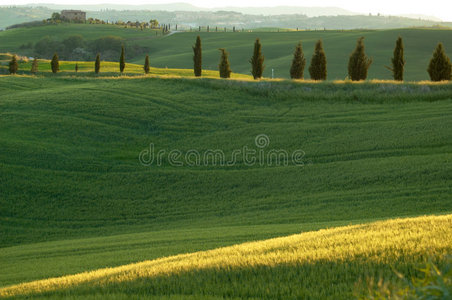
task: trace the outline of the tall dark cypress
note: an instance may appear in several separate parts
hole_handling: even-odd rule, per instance
[[[51,69],[53,73],[57,73],[59,70],[59,59],[57,54],[56,52],[53,56],[52,60],[51,61]]]
[[[150,70],[150,64],[149,57],[150,56],[146,55],[145,60],[144,67],[143,67],[145,74],[149,74]]]
[[[394,80],[399,81],[403,81],[404,79],[404,69],[406,61],[405,62],[404,53],[404,46],[403,41],[401,37],[399,37],[396,42],[396,44],[392,60],[392,68],[389,69],[392,71]]]
[[[18,70],[18,64],[16,55],[13,55],[10,62],[9,63],[9,73],[12,74],[16,74]]]
[[[254,49],[252,58],[249,61],[252,67],[252,71],[251,72],[255,80],[262,78],[263,72],[265,68],[264,64],[263,64],[265,59],[262,53],[262,46],[259,38],[257,38],[254,45]]]
[[[352,54],[350,55],[348,67],[348,72],[349,76],[352,81],[358,81],[367,79],[368,71],[372,63],[372,59],[365,54],[364,37],[358,39],[356,47]]]
[[[229,60],[228,58],[229,54],[225,49],[222,48],[218,50],[222,51],[221,52],[221,57],[219,67],[220,78],[230,78],[231,74],[231,72]]]
[[[193,57],[194,65],[194,73],[196,77],[200,77],[202,74],[202,50],[201,39],[199,35],[197,37],[195,46],[191,47],[193,48],[194,55]]]
[[[95,62],[95,72],[97,75],[100,71],[100,63],[101,65],[100,58],[100,54],[97,54]]]
[[[444,47],[442,43],[439,43],[436,48],[430,61],[428,69],[428,72],[432,81],[438,81],[451,80],[452,67],[451,63],[450,58],[446,55]]]
[[[77,73],[79,69],[78,63],[76,63],[75,66],[75,72]]]
[[[123,73],[125,68],[125,53],[124,46],[121,47],[121,52],[119,65],[120,69],[120,73]]]
[[[309,69],[310,76],[312,80],[316,80],[318,81],[327,79],[327,64],[326,55],[323,48],[323,44],[322,40],[319,40],[316,44],[314,53],[312,57],[311,62]]]
[[[306,63],[306,60],[303,53],[302,46],[301,42],[299,42],[295,49],[294,55],[290,71],[290,75],[292,79],[303,79],[304,71]]]

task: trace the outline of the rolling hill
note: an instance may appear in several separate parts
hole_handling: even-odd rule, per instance
[[[426,69],[432,53],[438,42],[444,42],[448,56],[452,56],[452,44],[451,31],[444,29],[407,29],[368,31],[310,31],[288,32],[213,32],[207,33],[187,32],[173,34],[169,36],[156,36],[154,31],[130,29],[109,25],[91,25],[61,24],[28,28],[22,28],[0,32],[0,52],[11,52],[31,56],[35,55],[33,48],[23,48],[28,43],[34,44],[46,36],[51,36],[57,41],[61,41],[70,36],[79,34],[88,42],[106,36],[117,36],[123,38],[127,45],[140,47],[149,53],[152,67],[186,69],[192,68],[192,46],[199,33],[203,42],[203,65],[205,69],[216,70],[219,60],[219,53],[218,48],[225,48],[229,51],[232,70],[237,73],[250,74],[249,59],[252,53],[254,39],[258,37],[262,40],[266,68],[263,76],[270,77],[273,69],[276,77],[289,78],[289,69],[295,45],[301,40],[303,44],[304,51],[309,65],[315,42],[319,39],[323,40],[328,62],[328,79],[345,79],[347,75],[347,65],[349,56],[355,47],[356,41],[359,37],[364,36],[368,55],[373,58],[373,63],[369,71],[369,78],[374,79],[391,79],[391,72],[386,68],[390,63],[395,42],[399,35],[404,38],[406,59],[406,80],[411,81],[429,79]],[[145,52],[132,57],[128,56],[128,62],[143,64]],[[306,68],[304,77],[310,77]]]
[[[172,4],[156,4],[134,5],[130,4],[118,5],[113,4],[73,5],[68,4],[62,5],[43,4],[19,6],[0,6],[0,30],[23,22],[38,21],[49,18],[53,12],[58,12],[65,9],[78,9],[86,11],[88,18],[95,18],[106,21],[132,21],[147,22],[151,19],[156,19],[162,24],[171,24],[185,27],[212,26],[246,28],[246,29],[263,27],[329,29],[356,29],[361,28],[380,29],[429,26],[451,26],[450,22],[445,22],[428,16],[418,15],[405,17],[399,16],[387,16],[359,14],[335,7],[311,7],[289,6],[263,7],[232,7],[202,8],[184,3],[176,3]]]
[[[358,83],[315,83],[268,80],[259,81],[180,78],[166,79],[143,76],[103,77],[63,72],[55,77],[47,73],[40,76],[0,76],[0,207],[0,268],[0,286],[112,267],[189,252],[193,252],[335,226],[366,223],[387,218],[449,213],[452,209],[451,194],[452,84],[399,84],[388,82]],[[210,150],[220,150],[230,165],[214,163],[213,157],[194,164],[188,153],[204,155]],[[273,149],[302,154],[298,161],[269,156]],[[245,148],[268,156],[256,157],[255,163],[232,153]],[[162,159],[150,162],[150,150],[163,154]],[[180,153],[175,162],[170,153]]]
[[[408,277],[420,275],[415,266],[422,266],[427,261],[427,252],[436,264],[446,264],[452,249],[449,238],[452,233],[452,215],[392,220],[365,225],[341,227],[299,234],[281,238],[249,243],[207,251],[174,256],[112,268],[101,269],[63,277],[40,280],[0,289],[0,297],[33,298],[56,299],[60,297],[75,299],[93,299],[97,298],[120,299],[138,298],[145,299],[200,299],[351,299],[368,293],[366,282],[384,278],[404,291],[404,282],[396,277],[396,271]],[[437,291],[427,283],[425,287],[438,296],[440,285]],[[450,284],[450,274],[444,273],[444,284]]]

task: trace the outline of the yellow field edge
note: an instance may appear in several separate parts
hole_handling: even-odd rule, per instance
[[[90,281],[93,285],[129,281],[142,277],[149,277],[174,274],[209,268],[220,269],[265,266],[274,266],[284,264],[314,263],[321,261],[332,261],[339,262],[347,260],[359,259],[379,263],[390,263],[395,261],[400,257],[423,257],[427,255],[444,256],[452,253],[452,245],[449,240],[452,235],[452,215],[430,216],[390,220],[361,225],[353,225],[321,230],[255,242],[251,242],[212,250],[179,255],[131,264],[113,268],[105,268],[93,271],[19,284],[0,289],[0,296],[4,297],[48,292],[73,287]]]

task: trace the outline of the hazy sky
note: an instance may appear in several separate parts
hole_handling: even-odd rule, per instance
[[[395,0],[379,0],[375,1],[355,0],[343,0],[339,1],[327,0],[317,0],[313,1],[293,0],[261,0],[257,1],[235,0],[222,1],[202,0],[175,0],[171,1],[159,0],[67,0],[0,0],[0,5],[10,5],[12,4],[21,5],[29,3],[46,3],[69,4],[91,4],[104,3],[127,4],[140,4],[185,2],[204,7],[239,6],[269,6],[284,5],[307,6],[332,6],[344,8],[353,11],[368,14],[368,13],[397,14],[420,14],[436,16],[444,20],[452,21],[452,0],[439,0],[419,1],[413,0],[409,1]]]

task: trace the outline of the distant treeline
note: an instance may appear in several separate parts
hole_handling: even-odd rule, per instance
[[[120,50],[119,67],[120,74],[124,72],[126,66],[125,49],[121,39],[116,37],[106,37],[95,40],[89,46],[96,55],[93,69],[97,75],[101,68],[101,52],[114,55],[114,49]],[[372,64],[372,58],[366,55],[364,41],[364,37],[360,37],[357,42],[355,49],[350,55],[348,65],[348,78],[353,81],[361,81],[367,79],[369,69]],[[428,66],[427,71],[432,81],[452,81],[452,64],[442,43],[438,43]],[[323,81],[327,79],[327,57],[320,39],[316,44],[309,68],[310,79],[318,81]],[[50,36],[38,42],[35,46],[36,51],[53,51],[59,47],[67,52],[62,54],[72,53],[86,44],[82,36],[73,36],[64,40],[62,44],[53,45]],[[391,63],[387,68],[392,72],[394,80],[403,82],[406,62],[404,52],[404,45],[402,37],[398,37],[395,46]],[[299,80],[304,78],[304,72],[306,64],[306,59],[304,55],[301,40],[296,46],[293,55],[292,63],[289,71],[291,79]],[[255,42],[252,56],[249,60],[252,75],[255,80],[263,78],[264,64],[265,59],[262,49],[262,45],[259,38]],[[202,77],[202,45],[201,38],[198,34],[195,44],[192,48],[193,52],[193,70],[196,77]],[[229,54],[224,48],[220,48],[220,61],[218,67],[220,78],[230,78],[232,72],[229,61]],[[18,70],[17,56],[14,54],[9,64],[9,74],[16,74]],[[57,73],[59,69],[59,57],[56,51],[52,56],[51,67],[53,73]],[[146,55],[143,70],[147,75],[150,71],[150,56]],[[38,73],[36,57],[32,63],[31,73]],[[78,64],[76,64],[74,72],[78,72]]]
[[[19,48],[24,49],[33,49],[34,56],[50,59],[55,52],[59,53],[60,58],[64,60],[69,60],[82,61],[93,60],[98,53],[106,60],[116,60],[120,52],[121,46],[124,45],[130,58],[132,58],[143,54],[149,51],[149,48],[137,45],[128,46],[123,38],[116,36],[109,36],[101,37],[95,40],[89,41],[85,40],[83,36],[79,35],[75,35],[67,37],[63,40],[58,40],[49,36],[44,37],[33,45],[31,42],[24,44]]]
[[[178,24],[184,27],[213,26],[224,27],[233,27],[250,29],[267,27],[311,29],[335,29],[339,30],[356,29],[381,29],[417,27],[447,26],[451,27],[452,23],[447,23],[436,21],[390,16],[347,15],[310,17],[302,14],[263,15],[255,14],[246,14],[230,11],[179,11],[175,12],[171,11],[127,10],[104,10],[100,11],[87,11],[87,17],[96,20],[102,20],[105,22],[113,23],[126,20],[133,22],[147,22],[151,19],[158,19],[161,23],[168,24]],[[0,28],[4,28],[19,23],[38,20],[42,21],[43,18],[50,16],[53,10],[41,7],[31,8],[22,7],[12,8],[0,7]]]

